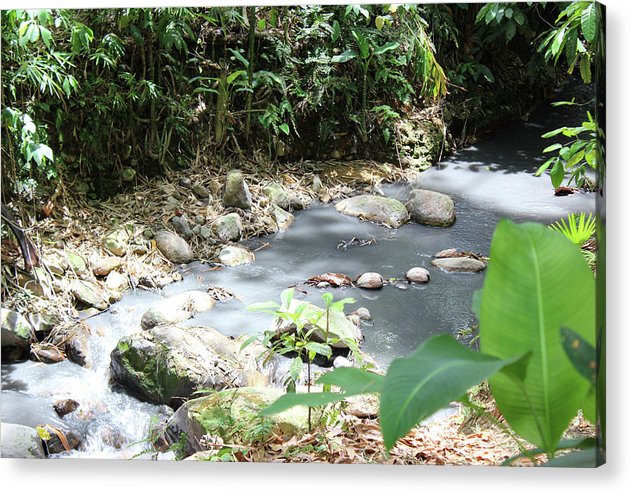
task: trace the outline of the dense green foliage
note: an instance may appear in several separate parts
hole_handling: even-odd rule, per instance
[[[515,94],[524,95],[524,104],[531,104],[555,77],[553,68],[536,49],[535,39],[557,15],[558,5],[512,4],[298,6],[294,7],[116,9],[2,11],[2,127],[3,193],[31,200],[74,185],[74,190],[104,196],[141,177],[163,173],[196,162],[219,168],[222,157],[251,155],[255,160],[321,158],[339,154],[350,157],[374,156],[376,151],[394,155],[397,122],[423,109],[451,101],[444,113],[455,135],[484,127],[486,120],[515,117]]]

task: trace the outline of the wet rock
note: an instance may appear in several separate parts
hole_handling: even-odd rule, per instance
[[[35,338],[35,334],[31,325],[24,316],[17,312],[6,308],[1,308],[1,344],[3,356],[12,356],[12,359],[20,359],[26,357],[31,343]]]
[[[66,359],[65,355],[61,349],[54,345],[49,343],[34,343],[31,347],[29,356],[31,360],[46,363],[57,363]]]
[[[346,317],[350,322],[359,327],[361,324],[361,320],[357,314],[353,313],[351,314],[350,314]]]
[[[449,249],[441,250],[434,255],[435,258],[445,258],[456,257],[458,256],[458,252],[455,248],[451,248]]]
[[[344,341],[346,338],[358,344],[363,338],[361,332],[357,326],[347,319],[344,313],[333,310],[329,311],[329,320],[328,335],[329,339],[337,339],[337,342],[330,343],[333,348],[349,348],[348,343]],[[308,302],[307,306],[302,313],[301,317],[306,321],[312,321],[305,324],[305,330],[308,331],[315,329],[311,333],[310,338],[317,342],[325,342],[327,327],[326,316],[323,309]],[[272,321],[270,329],[275,332],[279,336],[284,333],[294,333],[296,330],[296,325],[289,321],[281,317],[277,317]],[[292,313],[296,311],[299,305],[305,302],[296,299],[292,299],[288,307],[284,307],[283,310]]]
[[[159,231],[155,236],[156,246],[160,251],[170,262],[178,264],[184,263],[188,263],[193,260],[193,253],[189,244],[181,237],[169,231]]]
[[[185,455],[190,455],[203,449],[200,445],[203,436],[218,436],[227,441],[233,437],[229,436],[230,431],[222,423],[238,423],[246,428],[255,426],[261,422],[260,411],[278,399],[285,393],[282,389],[266,387],[245,387],[236,389],[225,390],[203,397],[189,401],[180,408],[167,423],[165,437],[168,443],[176,443],[185,437]],[[299,436],[308,430],[308,408],[301,406],[297,406],[283,412],[270,416],[271,429],[270,433],[289,436]]]
[[[234,207],[244,209],[251,209],[252,205],[252,199],[251,194],[242,174],[241,171],[234,170],[229,172],[227,176],[223,198],[223,203],[225,207]]]
[[[316,193],[320,193],[323,189],[323,185],[321,180],[319,176],[315,175],[312,181],[311,188],[312,191]]]
[[[268,198],[270,203],[279,207],[284,210],[289,210],[290,206],[290,200],[289,193],[285,190],[283,186],[278,183],[273,183],[263,188],[263,194]]]
[[[167,404],[173,407],[178,407],[196,391],[202,389],[210,389],[221,390],[227,388],[252,385],[267,385],[269,378],[264,375],[257,359],[252,353],[240,350],[241,344],[230,339],[212,328],[198,327],[162,326],[121,338],[111,355],[111,370],[116,381],[138,394],[142,398],[150,402]]]
[[[53,403],[53,407],[55,411],[60,418],[75,411],[80,405],[76,400],[70,399],[62,399],[64,400],[59,400]]]
[[[427,269],[420,267],[413,267],[406,272],[405,276],[408,281],[416,283],[425,283],[429,282],[430,278],[429,272]]]
[[[159,325],[171,324],[189,319],[197,313],[205,312],[213,308],[216,302],[209,294],[201,291],[188,291],[160,301],[151,306],[143,315],[141,321],[141,326],[143,330],[147,330]]]
[[[74,280],[69,284],[69,290],[77,302],[81,304],[94,307],[101,310],[106,309],[109,305],[108,296],[106,292],[94,284],[86,281]]]
[[[43,425],[42,428],[45,433],[48,433],[49,437],[45,442],[45,445],[49,454],[57,454],[75,449],[80,445],[81,441],[77,435],[69,430],[61,430],[55,427],[48,425]]]
[[[198,198],[203,199],[207,199],[210,195],[208,191],[205,187],[200,184],[195,183],[192,187],[192,191]]]
[[[342,356],[338,356],[334,359],[333,363],[333,367],[337,369],[338,368],[344,368],[353,367],[353,363],[348,359]]]
[[[50,333],[56,324],[60,323],[60,318],[57,314],[51,313],[42,314],[38,313],[28,314],[28,319],[35,332],[35,333],[40,340]]]
[[[474,259],[466,257],[458,257],[454,258],[441,258],[432,260],[431,264],[442,270],[449,272],[479,272],[485,269],[486,265],[484,262]]]
[[[255,254],[243,246],[235,245],[229,245],[222,248],[219,254],[219,262],[224,265],[232,267],[245,264],[250,263],[255,261]]]
[[[311,202],[311,198],[307,195],[301,192],[295,191],[289,193],[289,210],[293,211],[302,210],[309,206]]]
[[[223,242],[236,242],[240,240],[243,232],[243,228],[240,216],[236,213],[231,213],[220,217],[212,223],[211,228],[217,238]]]
[[[113,271],[108,274],[106,279],[105,284],[108,289],[115,292],[122,292],[127,288],[129,284],[127,276],[120,273],[116,271]]]
[[[170,222],[177,234],[187,241],[194,235],[186,219],[181,216],[173,216],[170,220]]]
[[[359,307],[354,313],[356,313],[360,319],[364,321],[368,321],[372,320],[372,316],[370,312],[367,308],[363,307]]]
[[[56,329],[51,341],[51,343],[62,349],[70,361],[82,366],[88,366],[90,361],[90,348],[89,341],[91,333],[90,329],[84,322],[80,322],[70,327],[65,327]]]
[[[449,196],[441,193],[428,190],[415,189],[410,192],[410,198],[405,206],[409,212],[412,219],[418,223],[433,226],[446,227],[452,225],[456,219],[454,202]]]
[[[115,229],[106,235],[103,240],[103,245],[106,250],[115,255],[121,257],[125,255],[126,253],[132,231],[130,227],[120,227]]]
[[[334,208],[341,213],[374,222],[383,224],[393,228],[398,228],[409,220],[409,214],[404,205],[396,199],[373,195],[360,195],[339,201]]]
[[[123,260],[119,257],[101,257],[95,256],[90,259],[90,263],[93,273],[98,276],[107,276],[111,272],[119,268],[123,264]]]
[[[272,205],[272,214],[273,216],[279,231],[283,231],[289,228],[293,222],[294,216],[290,213],[275,205]]]
[[[382,276],[378,273],[374,272],[368,272],[363,274],[355,281],[355,285],[360,288],[367,289],[381,289],[384,285],[384,280]]]
[[[2,458],[12,458],[43,459],[47,457],[45,452],[42,441],[37,431],[33,428],[21,425],[2,422],[1,425],[0,438],[1,436],[1,450]]]

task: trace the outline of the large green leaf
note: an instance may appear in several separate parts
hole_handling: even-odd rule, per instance
[[[595,39],[597,30],[597,15],[596,8],[597,8],[595,3],[591,3],[582,13],[581,18],[581,23],[582,31],[583,35],[587,41],[591,43]]]
[[[470,388],[484,380],[505,366],[515,363],[520,357],[500,359],[465,348],[451,336],[446,334],[433,337],[421,345],[410,357],[394,359],[383,382],[380,410],[381,427],[386,449],[390,450],[398,439],[404,436],[423,419],[452,402],[462,397]]]
[[[499,408],[513,429],[524,438],[550,452],[554,450],[564,429],[582,405],[590,387],[589,382],[579,374],[566,354],[561,341],[560,327],[569,327],[593,346],[595,335],[595,285],[593,276],[578,247],[562,236],[540,224],[530,223],[518,225],[504,219],[497,227],[492,241],[489,265],[484,284],[480,312],[480,345],[483,352],[501,359],[529,352],[531,357],[525,376],[518,380],[504,371],[490,378],[491,388]]]

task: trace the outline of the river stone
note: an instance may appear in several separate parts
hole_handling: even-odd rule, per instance
[[[343,356],[336,356],[333,362],[333,367],[337,369],[338,368],[348,368],[353,367],[353,363],[350,360]]]
[[[83,257],[73,252],[69,251],[66,255],[70,268],[78,275],[82,276],[88,273],[88,269],[86,261]]]
[[[445,249],[438,252],[433,256],[437,258],[442,258],[457,257],[458,255],[458,251],[454,248],[448,248],[450,249]]]
[[[53,403],[53,407],[55,411],[60,418],[75,411],[80,405],[76,400],[70,399],[62,399],[64,400],[59,400]]]
[[[232,267],[253,262],[255,261],[255,254],[248,249],[239,245],[229,245],[222,248],[219,254],[219,262],[224,265]]]
[[[236,242],[240,240],[243,232],[242,222],[238,213],[230,213],[220,217],[211,224],[211,228],[217,238],[218,238],[223,242]]]
[[[192,188],[193,193],[199,198],[202,199],[207,199],[210,195],[208,191],[205,187],[200,184],[196,183]]]
[[[416,283],[425,283],[429,282],[430,278],[429,272],[427,269],[420,267],[413,267],[406,272],[405,276],[408,281]]]
[[[90,282],[78,280],[73,280],[69,286],[69,290],[74,297],[76,301],[82,304],[94,307],[98,309],[103,310],[109,306],[108,295],[101,288]]]
[[[311,190],[315,193],[319,193],[323,190],[323,185],[321,180],[319,176],[315,175],[313,178],[311,186]]]
[[[210,228],[204,225],[200,227],[199,234],[203,239],[208,239],[210,238],[212,233]]]
[[[201,327],[162,326],[121,338],[111,355],[111,370],[116,381],[133,391],[147,401],[177,407],[193,395],[195,391],[203,389],[220,389],[252,385],[267,385],[270,379],[263,374],[255,356],[250,352],[240,350],[241,345],[211,328]]]
[[[60,348],[52,344],[46,343],[33,343],[31,346],[29,355],[31,360],[46,363],[57,363],[66,359],[65,355]]]
[[[60,276],[64,274],[69,267],[69,263],[64,253],[58,250],[54,250],[48,253],[47,253],[44,260],[44,264],[48,267],[52,274]]]
[[[123,264],[123,260],[119,257],[105,257],[95,256],[90,258],[90,264],[92,268],[93,273],[98,276],[107,276],[111,272],[118,268]]]
[[[486,265],[484,262],[474,259],[466,257],[457,257],[453,258],[441,258],[432,260],[431,264],[442,270],[449,272],[479,272],[485,269]]]
[[[234,207],[244,209],[251,209],[252,205],[252,199],[251,194],[242,174],[240,170],[234,170],[229,172],[226,178],[225,188],[223,198],[223,203],[225,207]]]
[[[107,276],[105,282],[106,287],[110,290],[116,292],[120,292],[124,290],[128,287],[128,280],[127,276],[120,273],[116,271],[111,271]]]
[[[277,226],[279,231],[283,231],[289,228],[293,222],[294,216],[290,213],[284,210],[276,205],[272,205],[272,213]]]
[[[147,330],[159,325],[171,324],[186,320],[192,317],[197,313],[205,312],[213,308],[216,302],[208,293],[200,291],[189,291],[161,300],[150,307],[143,315],[141,321],[141,326],[143,330]]]
[[[360,288],[369,289],[378,289],[382,288],[384,284],[384,280],[382,276],[378,273],[374,272],[368,272],[363,274],[355,281],[355,285]]]
[[[115,255],[121,257],[125,255],[130,237],[130,231],[124,227],[120,227],[115,229],[106,235],[103,240],[103,245],[106,250]]]
[[[363,339],[361,332],[357,326],[347,319],[344,313],[333,310],[329,311],[329,339],[340,339],[336,342],[331,344],[332,347],[345,349],[349,347],[347,343],[343,339],[348,339],[358,343]],[[326,328],[326,315],[323,309],[313,304],[307,303],[307,307],[302,313],[302,319],[316,320],[315,329],[311,334],[311,339],[317,342],[325,342]],[[272,321],[270,329],[278,335],[285,333],[294,333],[296,330],[296,325],[289,321],[281,317],[277,317]],[[296,299],[292,299],[289,305],[289,308],[283,307],[284,311],[291,313],[295,312],[300,304],[306,303]],[[304,326],[306,331],[310,330],[314,327],[312,323],[308,323]]]
[[[344,214],[356,217],[377,223],[380,223],[393,228],[398,228],[409,220],[409,214],[404,205],[396,199],[373,195],[359,195],[340,201],[335,205],[336,210]]]
[[[89,342],[91,334],[90,327],[81,321],[71,326],[58,328],[55,331],[50,342],[63,349],[69,360],[81,366],[89,366],[90,358],[90,346]]]
[[[289,193],[278,183],[271,183],[271,184],[262,189],[264,195],[268,198],[270,203],[279,207],[285,210],[289,210],[290,206],[290,202]]]
[[[186,219],[181,216],[176,216],[171,217],[170,222],[177,234],[187,241],[194,235]]]
[[[189,244],[181,237],[171,232],[162,230],[156,233],[155,237],[156,245],[160,251],[170,262],[178,264],[191,262],[193,259],[193,253]]]
[[[24,356],[28,350],[31,342],[35,337],[33,328],[24,316],[17,312],[6,308],[0,308],[1,318],[1,348],[13,348],[14,356]]]
[[[311,198],[307,195],[301,192],[294,191],[289,193],[288,197],[289,201],[289,210],[295,211],[304,209],[309,206],[311,202]]]
[[[359,307],[354,313],[363,321],[368,321],[372,320],[372,316],[370,312],[367,308],[363,307]]]
[[[43,459],[47,457],[45,452],[42,441],[36,429],[21,425],[2,422],[0,430],[1,440],[1,454],[2,458],[12,458]]]
[[[255,426],[261,423],[259,412],[285,394],[282,389],[269,387],[244,387],[235,389],[228,389],[186,402],[170,419],[167,424],[165,433],[167,442],[176,444],[185,433],[185,455],[190,455],[203,449],[200,445],[201,439],[204,435],[218,436],[227,441],[231,439],[230,428],[226,427],[226,423],[237,423],[241,429]],[[303,406],[296,406],[282,412],[268,417],[271,427],[270,433],[288,436],[298,436],[308,430],[308,408]]]
[[[415,189],[410,192],[410,198],[405,206],[409,212],[412,219],[418,223],[433,226],[446,227],[452,225],[456,219],[454,203],[452,199],[447,195],[441,193],[428,190]]]

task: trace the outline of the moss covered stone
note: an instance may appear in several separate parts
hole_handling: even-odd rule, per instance
[[[396,199],[374,195],[358,195],[338,202],[335,207],[341,213],[374,222],[383,224],[393,228],[398,228],[404,224],[409,220],[409,214],[404,204]]]

